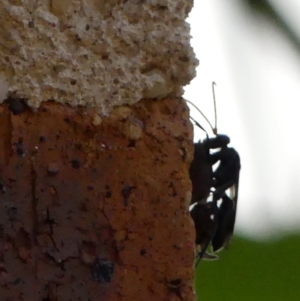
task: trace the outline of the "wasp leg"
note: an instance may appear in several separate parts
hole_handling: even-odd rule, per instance
[[[198,203],[191,209],[191,215],[194,221],[196,232],[196,240],[195,242],[199,249],[197,257],[199,258],[196,264],[196,267],[202,258],[207,258],[213,255],[206,254],[207,249],[211,242],[214,236],[217,229],[218,215],[218,208],[215,202],[209,202],[204,204]]]
[[[227,148],[222,148],[221,150],[214,153],[210,155],[210,164],[214,164],[220,161],[220,164],[215,172],[215,173],[219,174],[219,177],[230,176],[232,177],[239,173],[240,169],[240,158],[237,152],[234,148],[229,148],[225,147]]]
[[[213,187],[215,187],[215,190],[211,192],[213,192],[213,200],[216,201],[217,201],[222,198],[225,194],[227,189],[231,188],[235,183],[235,181],[231,180],[232,181],[227,181],[227,182],[221,185],[214,184]]]

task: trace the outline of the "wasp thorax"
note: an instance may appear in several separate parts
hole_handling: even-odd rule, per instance
[[[218,135],[208,140],[207,139],[208,147],[211,149],[222,148],[227,146],[230,142],[230,138],[226,135],[218,134]]]

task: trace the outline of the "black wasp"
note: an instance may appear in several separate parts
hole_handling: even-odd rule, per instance
[[[196,121],[191,117],[195,124],[206,133],[207,138],[194,144],[194,158],[191,164],[189,173],[192,183],[192,197],[190,213],[194,221],[196,232],[196,245],[198,249],[198,259],[196,266],[202,258],[211,259],[219,258],[214,254],[208,254],[207,249],[211,243],[213,253],[220,250],[223,247],[227,247],[233,234],[236,214],[238,194],[240,163],[240,159],[239,155],[235,149],[228,146],[230,142],[230,138],[225,135],[218,134],[216,122],[216,105],[214,89],[215,84],[213,81],[212,86],[214,103],[215,119],[215,127],[213,128],[209,121],[201,111],[192,103],[187,101],[197,109],[209,124],[215,137],[210,138],[204,128]],[[211,200],[208,199],[211,194]]]

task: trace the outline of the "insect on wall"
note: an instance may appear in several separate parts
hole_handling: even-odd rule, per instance
[[[220,251],[223,247],[227,248],[233,234],[236,215],[238,195],[240,164],[240,158],[238,153],[234,148],[229,147],[230,139],[227,135],[218,134],[217,127],[217,119],[215,95],[214,89],[215,83],[213,82],[212,87],[214,103],[215,119],[215,127],[213,127],[209,121],[201,111],[191,102],[187,100],[187,102],[196,108],[211,127],[213,137],[209,137],[207,132],[204,127],[197,122],[194,118],[190,117],[198,127],[206,133],[206,138],[202,141],[194,142],[194,157],[190,167],[190,178],[192,182],[192,198],[190,212],[194,222],[196,233],[197,259],[196,267],[201,259],[217,259],[218,257],[215,252]],[[211,244],[212,254],[207,251]]]

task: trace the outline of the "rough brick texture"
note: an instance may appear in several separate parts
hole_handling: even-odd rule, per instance
[[[144,100],[130,107],[119,107],[114,109],[108,118],[102,119],[92,111],[77,107],[72,108],[56,103],[43,103],[36,113],[16,102],[4,103],[0,109],[0,301],[34,301],[167,300],[194,300],[193,289],[194,229],[188,210],[191,192],[188,170],[192,154],[192,131],[185,102],[180,98],[157,101]]]

